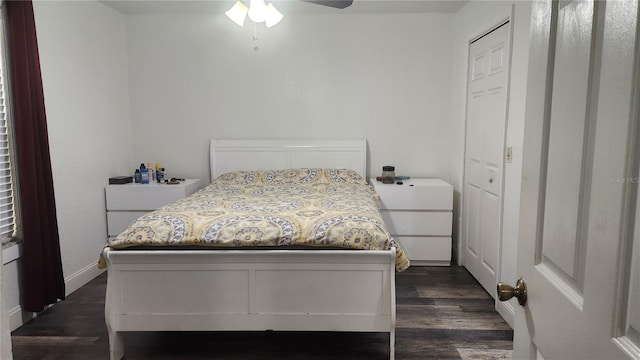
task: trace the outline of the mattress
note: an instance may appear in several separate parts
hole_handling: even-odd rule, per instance
[[[108,242],[108,246],[114,249],[124,249],[136,247],[244,248],[329,248],[371,250],[386,250],[396,247],[396,271],[402,271],[409,266],[409,261],[401,247],[390,235],[382,219],[379,208],[379,198],[371,186],[355,171],[344,169],[305,168],[270,171],[235,171],[224,174],[216,179],[207,187],[185,198],[144,215],[135,221],[122,233]]]

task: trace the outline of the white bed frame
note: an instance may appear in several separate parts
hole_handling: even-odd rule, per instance
[[[103,254],[108,266],[108,280],[105,307],[105,316],[109,334],[111,360],[120,359],[124,356],[123,338],[127,331],[249,331],[253,330],[389,332],[390,359],[394,359],[395,328],[395,248],[385,251],[317,250],[158,250],[154,251],[132,250],[114,250],[106,248]],[[255,140],[212,140],[211,145],[211,167],[212,179],[226,171],[244,169],[264,170],[297,167],[353,168],[366,178],[366,140],[313,141]]]

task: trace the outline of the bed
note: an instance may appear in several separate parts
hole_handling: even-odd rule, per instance
[[[370,227],[369,235],[351,237],[343,243],[326,241],[327,233],[352,231],[332,220],[324,221],[322,226],[300,225],[274,219],[272,214],[256,214],[274,204],[266,201],[256,205],[238,195],[247,189],[274,198],[282,198],[281,190],[295,180],[294,188],[308,198],[318,196],[309,192],[320,187],[324,193],[338,191],[337,182],[353,187],[348,193],[366,192],[366,186],[350,184],[366,177],[366,140],[294,141],[276,140],[211,140],[210,164],[212,184],[187,199],[164,207],[138,220],[165,224],[154,229],[154,236],[149,236],[135,223],[105,247],[102,255],[108,270],[105,317],[109,334],[111,360],[124,357],[123,337],[130,331],[344,331],[389,333],[389,358],[394,359],[395,327],[395,272],[404,270],[409,265],[402,251],[388,235],[378,210],[344,215],[359,228]],[[337,192],[332,196],[345,201],[329,201],[322,206],[347,211],[356,201],[347,200],[348,194]],[[266,243],[255,243],[255,232],[267,234],[274,223],[278,223],[279,238]],[[224,208],[248,212],[240,221],[235,214],[222,214],[221,207],[201,209],[199,205],[226,202]],[[166,214],[174,214],[176,209],[189,211],[190,222],[179,223],[163,220]],[[259,229],[247,236],[225,237],[225,232],[238,232],[236,224],[243,222],[245,228]],[[313,217],[318,209],[301,208],[292,211]],[[208,223],[209,216],[225,218],[224,225]],[[198,228],[201,235],[191,237],[184,235],[186,229]],[[363,218],[374,218],[374,225],[364,225]],[[171,235],[160,241],[162,230]],[[173,241],[179,233],[183,240]],[[277,218],[290,219],[285,214]]]

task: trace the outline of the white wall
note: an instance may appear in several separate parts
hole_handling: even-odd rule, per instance
[[[522,171],[522,159],[526,95],[527,71],[528,67],[531,8],[531,2],[517,3],[514,16],[514,36],[512,62],[511,82],[509,112],[506,139],[507,146],[513,146],[513,160],[505,168],[505,185],[503,202],[502,252],[501,256],[502,272],[501,281],[511,284],[515,284],[519,276],[516,272],[517,247],[519,226],[520,198]]]
[[[12,350],[12,345],[10,333],[10,323],[8,313],[8,308],[7,303],[8,297],[6,296],[8,288],[4,273],[4,252],[0,248],[0,358],[8,360],[13,359]]]
[[[3,249],[2,254],[3,260],[2,264],[3,272],[2,296],[3,306],[5,306],[9,320],[9,327],[11,331],[22,325],[22,323],[29,319],[30,313],[22,312],[21,303],[20,291],[22,279],[22,273],[21,246],[13,246]]]
[[[513,31],[511,68],[506,140],[506,147],[513,147],[513,158],[511,163],[506,163],[504,173],[503,218],[500,266],[500,281],[514,285],[517,277],[516,268],[522,159],[522,147],[524,132],[524,119],[531,5],[530,1],[487,1],[475,0],[468,3],[455,14],[454,56],[452,91],[452,115],[448,130],[443,133],[452,136],[447,143],[454,159],[450,175],[455,191],[454,211],[456,215],[454,231],[461,234],[461,217],[464,168],[465,118],[468,59],[468,50],[470,41],[493,27],[513,14],[512,23]],[[498,311],[513,325],[513,302],[506,304],[498,304]],[[457,249],[461,244],[462,239],[458,237]]]
[[[275,27],[267,29],[261,23],[258,27],[258,41],[253,40],[253,27],[250,21],[242,29],[221,14],[182,15],[127,15],[127,33],[134,156],[135,162],[162,162],[170,176],[209,178],[207,147],[211,138],[367,138],[370,152],[369,174],[380,175],[382,165],[395,165],[397,175],[442,177],[450,172],[452,156],[443,152],[443,129],[449,121],[450,113],[453,14],[357,14],[345,16],[322,14],[291,14]]]
[[[132,143],[130,126],[124,17],[112,9],[94,1],[34,1],[34,5],[49,135],[51,157],[64,276],[68,294],[97,275],[96,264],[100,251],[106,242],[106,230],[104,188],[109,177],[129,173]],[[17,289],[17,271],[12,271],[11,286]],[[9,304],[16,316],[19,304]]]

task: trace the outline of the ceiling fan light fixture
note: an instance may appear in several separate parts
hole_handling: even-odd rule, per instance
[[[264,22],[267,16],[267,6],[263,0],[250,0],[250,4],[248,14],[249,18],[253,21],[257,23]]]
[[[278,11],[272,3],[269,3],[266,7],[266,14],[265,23],[266,27],[271,27],[275,25],[280,22],[283,18],[283,14]]]
[[[242,27],[246,18],[247,14],[249,10],[245,4],[240,1],[237,1],[232,8],[225,12],[226,16],[230,18],[235,23]]]

